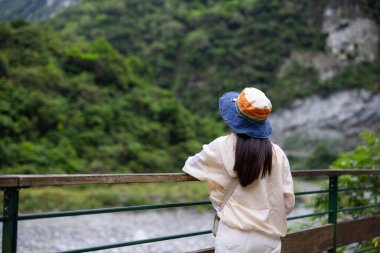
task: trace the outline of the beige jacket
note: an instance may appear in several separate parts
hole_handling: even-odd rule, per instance
[[[271,175],[256,181],[246,187],[238,186],[221,212],[218,212],[219,216],[224,223],[232,228],[237,228],[243,230],[257,230],[273,236],[285,236],[287,231],[287,224],[286,215],[290,213],[294,207],[295,200],[293,186],[293,182],[287,157],[281,148],[275,144],[273,144],[272,170]],[[199,153],[193,156],[188,158],[182,170],[202,181],[208,181],[211,202],[216,206],[220,206],[224,195],[231,181],[231,177],[236,177],[236,173],[233,171],[235,154],[234,149],[236,141],[236,134],[232,134],[215,139],[209,144],[203,146],[203,150]]]

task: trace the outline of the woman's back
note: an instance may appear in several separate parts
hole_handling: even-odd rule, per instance
[[[222,222],[233,228],[238,228],[242,230],[250,230],[254,229],[260,231],[269,235],[282,236],[286,235],[286,213],[291,211],[294,204],[293,185],[288,161],[283,151],[275,144],[273,144],[272,167],[272,173],[256,180],[251,184],[245,187],[238,186],[223,209],[219,214]],[[232,134],[220,137],[207,145],[204,145],[202,151],[194,156],[188,158],[183,169],[187,173],[201,180],[205,180],[209,182],[210,199],[215,205],[220,206],[224,195],[233,177],[237,176],[234,170],[236,135]]]
[[[216,236],[215,253],[229,252],[250,253],[280,252],[281,246],[280,236],[285,236],[287,228],[286,214],[290,212],[294,206],[293,184],[287,157],[279,147],[268,140],[272,130],[270,122],[267,118],[272,110],[272,106],[270,101],[263,92],[255,88],[245,88],[240,94],[236,92],[227,92],[219,100],[219,109],[222,117],[234,133],[227,136],[223,136],[204,146],[202,151],[194,156],[188,158],[183,169],[187,173],[201,180],[205,180],[209,182],[210,199],[214,206],[221,221]],[[234,188],[237,177],[241,184]]]

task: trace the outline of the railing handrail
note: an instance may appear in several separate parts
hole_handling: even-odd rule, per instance
[[[57,174],[35,175],[6,175],[0,176],[0,187],[15,187],[20,188],[27,187],[42,186],[75,185],[98,184],[138,183],[170,182],[191,181],[199,181],[195,178],[185,173],[146,173],[142,174]],[[292,177],[309,177],[332,176],[349,175],[380,174],[380,169],[361,169],[329,170],[325,169],[323,170],[298,170],[292,171]]]
[[[185,173],[150,173],[148,174],[56,174],[34,175],[8,175],[0,176],[0,188],[4,189],[3,215],[0,219],[3,224],[2,247],[2,252],[16,253],[17,247],[17,225],[19,221],[25,220],[80,215],[94,214],[112,212],[141,210],[165,208],[211,204],[207,201],[187,203],[176,203],[153,205],[135,206],[81,210],[36,214],[32,214],[20,215],[18,210],[19,206],[19,193],[21,188],[44,186],[82,185],[93,184],[141,183],[197,181],[197,179]],[[327,211],[296,216],[286,218],[290,220],[298,219],[307,217],[328,215],[328,222],[332,224],[332,247],[328,252],[335,253],[338,244],[339,246],[337,230],[337,216],[338,212],[343,212],[371,208],[376,208],[380,207],[378,203],[372,205],[348,207],[341,209],[338,208],[338,191],[364,190],[375,189],[379,186],[354,188],[347,188],[339,189],[338,184],[338,176],[343,175],[380,175],[380,169],[361,169],[329,170],[324,170],[302,170],[292,171],[293,177],[316,177],[327,176],[329,180],[329,189],[303,192],[298,192],[294,195],[319,194],[328,194],[329,205]],[[194,232],[178,235],[173,235],[142,240],[119,243],[65,251],[72,253],[86,252],[96,250],[113,248],[172,239],[211,233],[211,229],[206,231]]]

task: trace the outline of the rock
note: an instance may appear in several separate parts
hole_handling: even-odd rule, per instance
[[[58,8],[62,8],[69,7],[69,6],[74,4],[80,1],[81,0],[48,0],[46,1],[46,5],[47,7],[54,6],[55,4],[55,8],[60,9]]]
[[[270,119],[273,129],[272,139],[277,143],[282,144],[288,139],[295,138],[299,138],[312,141],[315,140],[328,139],[333,142],[345,144],[350,147],[357,143],[349,143],[349,139],[357,140],[358,134],[362,131],[370,131],[379,133],[380,129],[380,93],[373,94],[369,91],[356,89],[358,90],[349,90],[333,93],[326,97],[319,95],[315,95],[305,99],[296,101],[292,107],[275,111],[270,115]]]
[[[366,18],[356,18],[354,19],[343,19],[337,24],[334,30],[329,33],[326,43],[327,48],[334,56],[336,58],[341,61],[346,61],[351,60],[355,63],[365,62],[366,61],[370,62],[376,60],[379,39],[378,28],[374,20]]]
[[[277,74],[280,77],[284,75],[293,62],[306,66],[314,68],[319,74],[320,81],[325,81],[333,77],[343,68],[349,65],[354,65],[363,62],[370,62],[375,61],[378,53],[379,33],[379,27],[375,21],[365,16],[359,4],[351,3],[346,5],[332,1],[330,1],[325,7],[323,15],[322,32],[327,33],[326,46],[326,52],[293,52],[289,58],[285,59]]]
[[[377,55],[379,36],[378,26],[375,21],[365,16],[365,15],[361,8],[361,5],[353,2],[350,4],[339,4],[335,2],[332,2],[326,5],[323,18],[322,31],[328,34],[326,45],[328,50],[333,56],[342,61],[353,61],[354,63],[358,63],[366,61],[374,61]]]

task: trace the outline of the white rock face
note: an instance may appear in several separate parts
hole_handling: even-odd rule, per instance
[[[320,81],[324,81],[328,79],[333,77],[341,68],[348,65],[347,62],[342,61],[337,58],[333,55],[320,52],[298,52],[296,51],[291,53],[291,56],[285,60],[283,64],[279,67],[278,77],[282,77],[291,66],[295,62],[304,66],[311,67],[318,72]]]
[[[65,7],[69,7],[69,6],[74,4],[80,1],[81,0],[47,0],[46,5],[48,6],[57,5],[58,8]]]
[[[315,140],[324,139],[335,140],[338,142],[345,142],[346,139],[356,137],[362,131],[371,131],[376,133],[380,133],[380,93],[374,94],[365,90],[348,90],[331,94],[327,97],[315,95],[306,99],[296,101],[291,108],[278,110],[271,114],[269,118],[273,128],[272,140],[277,143],[281,144],[288,138],[295,137],[307,140]]]
[[[345,5],[341,5],[332,1],[332,3],[328,4],[325,8],[323,16],[322,31],[327,34],[326,45],[326,52],[293,52],[289,58],[285,60],[279,70],[278,75],[281,77],[292,64],[294,62],[314,68],[319,74],[320,81],[324,81],[331,78],[343,68],[348,65],[354,65],[363,62],[370,62],[375,61],[378,53],[379,33],[379,28],[375,21],[365,16],[359,4],[352,3]]]
[[[30,12],[26,18],[28,20],[44,20],[49,18],[53,16],[59,10],[63,8],[66,8],[77,3],[81,1],[82,0],[46,0],[39,8],[32,12]],[[42,12],[40,11],[43,10]]]
[[[342,18],[333,26],[326,27],[324,28],[329,34],[326,42],[327,48],[336,58],[343,61],[351,59],[356,63],[367,61],[374,61],[376,58],[379,39],[378,28],[375,22],[371,19],[359,17],[354,19],[348,19]]]
[[[345,5],[335,5],[331,3],[325,7],[322,28],[322,32],[328,33],[328,37],[326,43],[327,48],[330,53],[337,58],[342,61],[350,60],[356,63],[367,61],[373,61],[376,59],[379,39],[379,29],[376,22],[366,17],[361,9],[360,5],[353,3]]]

